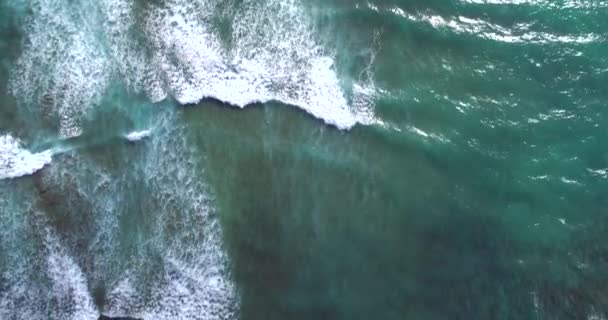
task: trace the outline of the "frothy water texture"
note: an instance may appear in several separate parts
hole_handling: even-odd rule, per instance
[[[132,142],[137,142],[149,137],[152,133],[152,131],[150,130],[143,130],[139,131],[135,131],[131,132],[126,135],[125,136],[126,139]]]
[[[56,154],[58,165],[52,165],[34,177],[34,194],[38,194],[39,200],[29,198],[33,191],[8,185],[0,185],[4,196],[0,203],[0,217],[6,225],[0,234],[3,245],[16,246],[13,250],[3,247],[6,265],[1,263],[0,318],[8,319],[97,319],[101,313],[107,316],[127,316],[146,319],[235,319],[238,311],[238,298],[226,271],[227,260],[222,250],[220,229],[216,219],[210,189],[196,177],[196,153],[189,146],[186,132],[174,126],[175,119],[170,111],[159,115],[155,135],[148,131],[135,131],[125,136],[132,142],[147,138],[145,153],[111,161],[120,161],[120,168],[97,163],[81,154],[84,150],[66,148],[64,152]],[[12,163],[26,164],[21,159],[28,159],[28,167],[23,169],[10,168],[9,175],[28,174],[50,162],[50,153],[33,154],[19,148],[19,143],[9,135],[0,140],[7,151],[1,155]],[[138,146],[118,143],[112,147],[115,153],[122,145],[124,152]],[[133,222],[139,227],[123,230]]]
[[[48,150],[38,153],[32,153],[22,147],[20,141],[14,138],[10,135],[0,136],[0,180],[10,178],[15,178],[27,175],[30,175],[39,170],[52,161],[52,151]]]
[[[312,35],[312,26],[298,1],[249,1],[222,3],[210,0],[147,2],[104,0],[96,2],[87,1],[35,0],[32,5],[33,12],[26,25],[27,44],[18,62],[11,85],[14,94],[25,102],[43,104],[41,111],[54,114],[61,134],[66,137],[80,134],[80,122],[89,109],[96,105],[112,79],[119,77],[134,90],[145,92],[152,101],[159,101],[171,96],[183,104],[194,104],[205,98],[213,98],[241,108],[254,103],[277,101],[298,107],[330,124],[342,129],[349,129],[364,117],[357,114],[362,107],[352,107],[340,85],[331,54],[318,45]],[[218,21],[231,26],[230,30],[219,30]]]
[[[366,319],[607,319],[607,206],[608,156],[605,140],[608,69],[607,0],[467,0],[441,1],[407,0],[0,0],[0,319],[28,320],[51,319],[96,320],[101,316],[146,319],[256,320],[313,319],[351,320]]]

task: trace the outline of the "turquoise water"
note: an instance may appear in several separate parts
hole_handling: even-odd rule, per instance
[[[152,319],[603,319],[608,315],[608,149],[605,145],[608,95],[608,1],[312,1],[110,0],[94,1],[9,0],[0,5],[0,319],[97,319],[100,315]]]

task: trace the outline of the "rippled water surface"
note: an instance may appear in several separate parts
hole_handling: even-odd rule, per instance
[[[608,2],[601,0],[321,1],[255,0],[6,0],[0,3],[0,319],[97,319],[101,315],[153,319],[605,319],[608,314],[608,88]]]

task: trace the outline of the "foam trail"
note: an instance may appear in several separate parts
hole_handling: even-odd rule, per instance
[[[84,116],[99,100],[107,87],[112,68],[110,61],[105,53],[104,44],[97,35],[101,19],[96,13],[98,4],[92,1],[32,0],[28,7],[31,11],[23,26],[25,41],[23,51],[11,73],[10,90],[15,97],[19,97],[20,108],[31,109],[32,114],[52,115],[60,135],[65,138],[81,135],[81,121]]]
[[[0,184],[0,219],[3,223],[3,227],[0,231],[0,254],[2,258],[0,262],[0,319],[31,320],[54,319],[79,320],[97,320],[99,313],[89,293],[89,286],[86,275],[86,270],[79,266],[73,250],[63,242],[61,232],[54,228],[46,213],[37,204],[37,196],[30,193],[30,186]]]
[[[52,150],[48,150],[38,153],[34,153],[22,148],[19,140],[9,135],[0,136],[0,180],[12,178],[16,178],[32,174],[41,169],[52,161],[53,152]]]
[[[60,244],[51,230],[46,230],[47,235],[46,244],[48,255],[46,260],[47,266],[47,274],[51,280],[52,296],[52,300],[57,302],[57,305],[53,305],[50,309],[51,318],[94,320],[98,318],[99,312],[95,306],[89,292],[87,280],[83,271],[73,259]]]
[[[128,141],[133,142],[141,141],[142,140],[149,137],[152,133],[152,131],[148,129],[144,130],[138,131],[133,131],[129,133],[124,136]]]
[[[61,140],[54,147],[38,153],[33,153],[22,147],[22,143],[17,139],[9,135],[0,136],[0,180],[15,178],[31,175],[40,170],[45,166],[51,163],[54,155],[77,149],[85,146],[80,146],[69,143],[69,139]],[[133,131],[122,136],[130,142],[137,142],[152,136],[152,130],[146,129],[147,130]],[[78,137],[71,137],[73,139]]]

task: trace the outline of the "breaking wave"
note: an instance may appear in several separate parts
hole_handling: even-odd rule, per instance
[[[37,0],[32,3],[32,13],[25,23],[26,45],[13,73],[11,87],[14,94],[22,99],[25,105],[39,106],[38,112],[54,114],[59,131],[64,137],[78,135],[80,131],[79,123],[88,110],[96,106],[112,79],[120,79],[136,92],[145,92],[152,101],[159,101],[171,96],[182,104],[194,104],[205,98],[213,98],[238,107],[260,102],[276,101],[298,107],[329,124],[341,129],[349,129],[360,120],[358,107],[351,104],[354,97],[347,97],[335,69],[333,55],[320,46],[313,36],[311,19],[297,1],[247,1],[170,0],[163,3],[109,0],[96,2],[84,1]]]
[[[34,153],[22,148],[20,141],[10,135],[0,136],[0,180],[11,178],[15,178],[33,174],[51,162],[53,154],[52,150],[48,150],[38,153]]]

